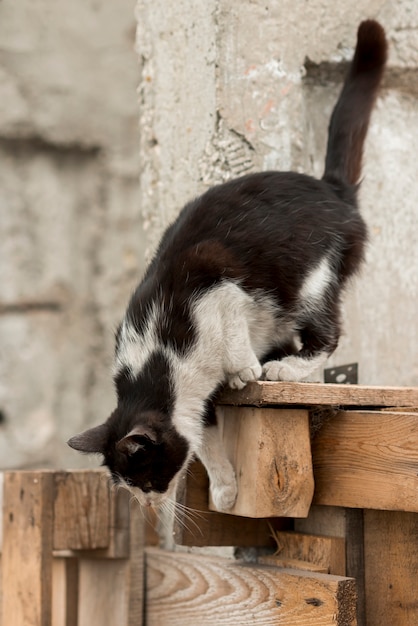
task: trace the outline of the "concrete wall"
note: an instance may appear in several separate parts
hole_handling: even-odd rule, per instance
[[[138,25],[137,46],[143,69],[141,88],[141,205],[150,228],[147,240],[151,250],[162,230],[189,198],[205,190],[209,185],[255,169],[291,169],[320,176],[322,172],[328,119],[340,88],[345,62],[352,57],[358,23],[369,16],[378,19],[385,26],[390,44],[390,61],[384,88],[379,99],[368,138],[361,198],[362,211],[370,228],[371,239],[365,269],[347,294],[345,308],[345,334],[329,365],[359,362],[361,384],[418,385],[418,233],[416,201],[418,186],[413,146],[418,134],[418,6],[415,0],[361,0],[357,3],[289,0],[251,1],[203,0],[171,2],[139,0],[137,7]]]
[[[113,331],[143,264],[143,235],[139,204],[138,175],[138,145],[139,141],[137,91],[140,72],[134,45],[136,23],[133,0],[120,2],[71,0],[0,2],[0,410],[4,420],[0,425],[0,462],[2,467],[37,465],[72,466],[91,462],[67,448],[64,440],[87,424],[99,423],[112,409],[114,394],[109,372],[113,349]]]
[[[368,16],[379,18],[387,29],[391,47],[389,71],[369,135],[362,193],[362,209],[372,231],[367,263],[361,278],[355,282],[346,302],[346,333],[332,363],[360,362],[360,382],[403,385],[418,384],[417,349],[418,254],[415,198],[418,190],[413,150],[418,131],[418,8],[415,0],[341,2],[202,0],[140,0],[137,5],[137,57],[133,51],[135,26],[134,2],[41,0],[13,2],[0,2],[0,417],[0,457],[2,467],[37,465],[69,466],[95,464],[65,448],[67,436],[106,417],[115,400],[109,372],[113,348],[113,330],[143,269],[145,247],[150,255],[163,229],[190,197],[205,190],[209,185],[252,170],[280,167],[321,175],[328,118],[339,89],[342,62],[352,55],[358,21]]]

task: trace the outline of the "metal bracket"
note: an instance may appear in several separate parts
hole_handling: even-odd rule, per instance
[[[352,363],[350,364],[328,368],[324,370],[324,382],[327,383],[352,384],[358,384],[358,363]]]

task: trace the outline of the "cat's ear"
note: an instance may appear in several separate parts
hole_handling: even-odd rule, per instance
[[[148,445],[157,443],[157,437],[156,433],[152,428],[144,426],[136,426],[124,437],[116,443],[116,449],[121,452],[127,455],[132,455],[144,448]]]
[[[72,437],[67,443],[69,446],[78,451],[88,453],[99,453],[103,454],[108,440],[108,429],[106,424],[102,424],[92,428]]]

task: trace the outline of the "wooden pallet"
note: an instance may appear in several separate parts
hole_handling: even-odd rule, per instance
[[[415,581],[418,562],[418,388],[386,388],[327,384],[258,382],[250,384],[242,391],[224,391],[219,399],[218,413],[223,443],[237,474],[239,495],[235,508],[228,512],[216,512],[209,498],[207,476],[202,466],[196,462],[181,491],[181,504],[200,509],[200,534],[178,522],[176,529],[176,542],[186,545],[270,545],[274,536],[278,550],[276,556],[267,558],[268,564],[323,575],[342,575],[355,578],[358,597],[356,618],[350,624],[361,626],[415,626],[418,622]],[[313,439],[309,427],[309,412],[333,408]],[[313,617],[302,612],[298,624],[314,624]],[[281,622],[277,613],[277,623],[291,624],[287,617]],[[258,623],[276,623],[269,613],[269,619]],[[319,624],[335,623],[324,618]]]
[[[287,383],[254,383],[241,392],[225,392],[219,402],[218,412],[224,444],[238,475],[239,495],[235,508],[227,513],[214,510],[209,498],[208,480],[203,466],[196,462],[184,480],[180,496],[181,504],[195,508],[193,520],[180,520],[174,530],[176,542],[185,546],[220,546],[275,547],[275,553],[251,552],[251,563],[234,559],[147,548],[146,553],[146,592],[143,596],[144,526],[142,514],[125,491],[113,492],[103,471],[56,472],[52,471],[10,472],[4,473],[0,626],[89,626],[96,623],[123,626],[196,626],[263,625],[306,626],[413,626],[418,623],[418,606],[416,600],[416,573],[418,569],[418,416],[418,390]],[[334,408],[312,440],[310,428],[311,409]]]
[[[94,624],[109,624],[121,626],[141,626],[143,613],[143,521],[138,507],[133,504],[129,506],[128,494],[121,491],[116,494],[109,487],[107,475],[102,471],[81,471],[65,472],[43,471],[5,472],[3,490],[3,532],[1,573],[1,626],[90,626]]]

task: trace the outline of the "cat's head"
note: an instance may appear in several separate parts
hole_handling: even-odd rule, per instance
[[[103,455],[104,461],[116,483],[124,484],[133,492],[143,506],[158,506],[167,497],[174,497],[177,485],[177,481],[182,469],[186,466],[190,455],[189,446],[185,438],[179,434],[166,415],[157,411],[128,411],[118,407],[105,423],[87,430],[71,438],[68,443],[72,448],[85,453],[97,453]]]

